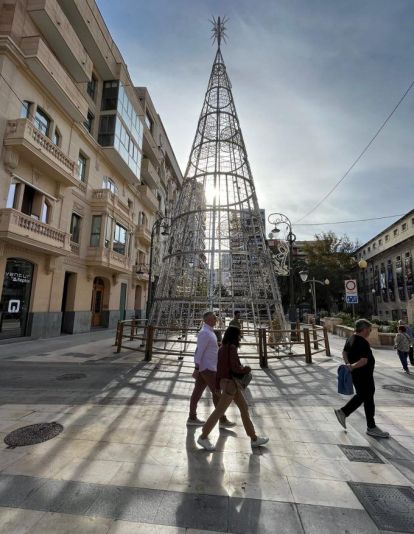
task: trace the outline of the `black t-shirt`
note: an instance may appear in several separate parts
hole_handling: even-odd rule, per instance
[[[343,350],[347,353],[348,357],[349,363],[354,364],[362,358],[368,358],[368,362],[367,365],[352,371],[353,375],[355,373],[359,375],[366,374],[372,374],[374,369],[375,364],[375,360],[369,343],[366,339],[359,335],[353,334],[346,342]]]

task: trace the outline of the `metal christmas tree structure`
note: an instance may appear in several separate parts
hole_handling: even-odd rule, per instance
[[[271,254],[265,242],[265,228],[264,211],[259,209],[255,188],[240,125],[233,98],[231,85],[221,51],[221,44],[225,37],[225,20],[213,20],[213,36],[218,45],[180,196],[170,223],[168,244],[150,313],[149,324],[155,327],[177,327],[184,329],[198,327],[203,314],[207,310],[214,310],[223,318],[231,315],[239,309],[243,319],[255,331],[262,323],[269,323],[272,318],[279,321],[280,326],[284,325],[283,311]]]

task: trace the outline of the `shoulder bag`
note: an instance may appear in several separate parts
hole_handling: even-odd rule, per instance
[[[245,373],[236,373],[232,372],[230,362],[230,347],[228,344],[227,349],[228,357],[230,369],[230,373],[233,380],[236,384],[236,386],[242,389],[246,389],[251,381],[252,379],[252,374],[251,372]]]

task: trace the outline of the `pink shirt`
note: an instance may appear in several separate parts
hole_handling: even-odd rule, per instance
[[[212,327],[206,324],[205,323],[200,331],[199,331],[197,339],[197,347],[194,355],[195,363],[199,367],[199,371],[210,370],[215,372],[217,371],[218,351],[218,345],[217,338]]]

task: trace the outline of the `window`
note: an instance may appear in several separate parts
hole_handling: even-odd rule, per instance
[[[398,229],[394,229],[393,234],[395,236],[399,235],[398,234]]]
[[[79,243],[80,237],[81,217],[75,213],[72,213],[70,229],[71,239],[72,242]]]
[[[45,135],[47,136],[49,135],[50,125],[51,122],[49,117],[47,115],[41,108],[37,108],[33,121],[36,128],[40,131]]]
[[[387,235],[389,234],[385,235],[385,240],[386,242],[389,241],[389,235]]]
[[[87,161],[88,161],[85,155],[80,152],[78,158],[78,167],[77,171],[78,175],[78,179],[83,182],[86,182],[87,166]]]
[[[376,249],[376,243],[374,242],[372,246],[373,249]]]
[[[98,138],[98,142],[103,146],[113,146],[114,142],[115,127],[116,119],[116,115],[107,115],[105,116],[101,116],[100,120]]]
[[[142,225],[146,226],[147,222],[147,219],[145,213],[141,211],[140,213],[139,211],[139,218],[138,222],[141,226]]]
[[[108,81],[104,82],[102,95],[101,108],[102,111],[109,110],[116,110],[117,106],[118,96],[118,90],[119,82],[116,80],[112,81]]]
[[[17,189],[18,184],[14,183],[11,183],[9,189],[6,205],[6,208],[15,208],[16,197]]]
[[[411,224],[414,225],[414,218],[411,219]]]
[[[83,122],[83,124],[90,134],[92,131],[94,116],[89,110],[88,112],[86,121]]]
[[[407,229],[407,223],[403,223],[402,226],[402,231],[406,231]]]
[[[56,146],[61,146],[61,135],[59,130],[57,129],[59,128],[55,128],[55,130],[53,134],[52,141]]]
[[[113,250],[118,253],[124,255],[126,251],[126,240],[127,230],[122,226],[117,223],[115,223],[114,239],[113,244]]]
[[[383,242],[382,243],[382,239],[379,239],[378,244],[380,246],[381,246]]]
[[[370,246],[369,248],[368,246],[367,252],[369,253],[371,250]]]
[[[102,188],[105,189],[109,189],[113,194],[117,194],[118,190],[117,186],[115,184],[111,178],[104,176],[103,179],[103,183]]]
[[[93,215],[92,220],[91,231],[90,242],[90,246],[93,247],[99,247],[101,228],[101,223],[102,219],[101,215]]]
[[[151,117],[147,111],[145,117],[145,122],[147,126],[151,133],[153,133],[153,127],[154,123]]]
[[[87,87],[87,92],[91,99],[95,101],[96,95],[97,84],[98,82],[96,77],[92,73],[91,80],[88,82]]]
[[[105,247],[109,249],[112,240],[113,224],[113,218],[109,216],[108,216],[106,220],[105,240]]]
[[[20,114],[20,118],[29,118],[32,105],[32,102],[26,101],[25,99],[22,104]]]
[[[43,202],[41,214],[41,222],[48,224],[50,223],[51,210],[51,206],[49,201],[48,200],[44,200]]]

